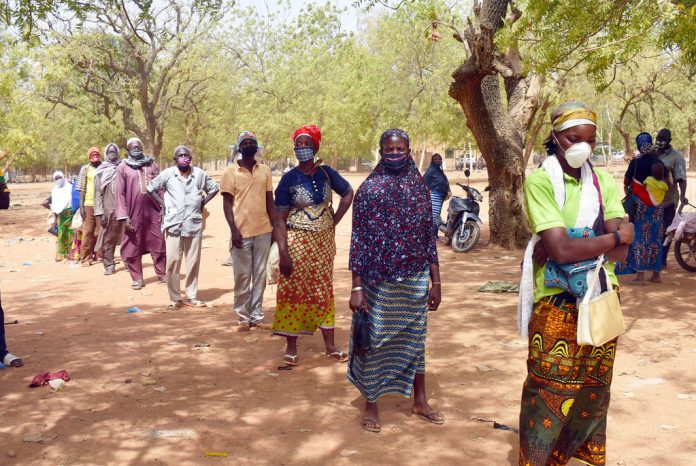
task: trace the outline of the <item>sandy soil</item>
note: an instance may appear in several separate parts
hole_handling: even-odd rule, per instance
[[[489,279],[518,280],[519,254],[488,245],[488,231],[484,225],[482,239],[474,252],[459,255],[439,245],[444,297],[439,311],[430,315],[427,348],[427,385],[431,404],[444,412],[448,420],[442,427],[428,424],[410,415],[410,401],[391,395],[381,400],[382,434],[365,433],[359,426],[362,402],[358,392],[346,380],[346,366],[326,359],[320,335],[300,339],[301,366],[291,371],[277,371],[285,342],[262,332],[236,333],[233,313],[231,268],[220,266],[227,257],[228,234],[219,197],[215,199],[205,235],[199,297],[212,303],[209,309],[166,312],[167,296],[165,286],[156,284],[150,260],[146,260],[146,288],[134,292],[122,264],[114,276],[103,276],[101,264],[81,269],[53,262],[55,242],[45,231],[45,210],[36,206],[50,188],[50,184],[13,185],[13,201],[23,206],[0,212],[0,274],[5,320],[20,322],[6,327],[10,350],[24,358],[24,368],[0,370],[0,464],[105,465],[176,464],[409,464],[494,465],[517,464],[517,435],[475,419],[485,419],[517,428],[521,387],[525,374],[526,344],[516,336],[516,295],[482,294],[476,290]],[[693,277],[678,268],[673,258],[661,284],[621,290],[629,332],[621,339],[615,367],[608,432],[608,465],[693,465],[696,452],[696,328],[696,290]],[[350,323],[348,253],[350,216],[338,227],[335,278],[338,343],[346,349]],[[66,390],[57,393],[46,387],[31,389],[27,385],[36,373],[66,369],[73,375]],[[272,320],[276,289],[268,286],[265,302],[268,322]],[[43,433],[48,440],[40,444],[23,441],[28,434]],[[226,452],[228,457],[207,457],[204,452]],[[355,175],[349,178],[356,187],[362,177]],[[130,306],[139,306],[141,312],[127,313]],[[194,348],[198,343],[209,343],[209,348]]]

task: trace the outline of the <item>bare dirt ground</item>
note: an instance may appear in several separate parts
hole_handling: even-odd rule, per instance
[[[19,323],[6,326],[9,350],[25,359],[24,368],[0,370],[0,464],[18,465],[265,464],[374,464],[501,465],[517,463],[517,435],[476,418],[517,427],[521,387],[525,376],[526,343],[516,336],[516,294],[483,294],[476,290],[489,279],[517,281],[521,252],[509,252],[487,244],[488,231],[484,224],[481,242],[472,253],[458,254],[439,244],[444,298],[439,311],[430,315],[427,345],[427,384],[431,404],[445,413],[447,424],[437,427],[410,416],[410,401],[394,395],[380,400],[383,433],[371,435],[360,428],[362,402],[357,390],[346,381],[346,366],[326,359],[320,335],[300,339],[301,366],[291,371],[277,371],[285,343],[263,332],[237,333],[232,308],[232,270],[220,264],[227,258],[228,230],[223,219],[220,196],[213,201],[204,240],[199,297],[214,306],[201,310],[163,311],[168,299],[164,286],[156,284],[150,260],[146,260],[146,288],[133,292],[129,277],[120,264],[116,275],[103,277],[101,264],[84,269],[53,262],[55,242],[45,231],[45,210],[37,206],[51,188],[49,184],[12,185],[14,201],[23,205],[0,213],[0,275],[5,321]],[[690,465],[696,454],[696,290],[693,279],[671,259],[662,284],[638,288],[622,287],[622,300],[629,331],[621,340],[615,366],[608,432],[608,465]],[[335,279],[338,343],[346,349],[350,326],[348,254],[350,215],[338,228]],[[27,388],[34,374],[67,369],[73,377],[64,391],[54,393],[49,387]],[[272,321],[276,289],[269,285],[265,298],[266,321]],[[44,443],[23,442],[28,434],[43,433]],[[363,176],[351,175],[349,179],[356,189]],[[227,457],[207,457],[204,452],[228,453]],[[141,309],[136,313],[126,312],[133,305]],[[487,220],[485,201],[481,217]],[[460,175],[449,174],[453,183]]]

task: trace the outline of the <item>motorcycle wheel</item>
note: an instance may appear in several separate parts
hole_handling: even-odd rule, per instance
[[[681,267],[689,272],[696,272],[696,238],[692,238],[687,240],[677,240],[674,244],[674,252],[676,260]]]
[[[462,253],[470,251],[477,243],[480,237],[480,228],[477,222],[468,219],[462,227],[456,229],[453,235],[451,245],[454,251],[457,252]]]

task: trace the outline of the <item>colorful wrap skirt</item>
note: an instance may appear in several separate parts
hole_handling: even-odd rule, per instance
[[[376,285],[363,284],[368,310],[368,319],[370,327],[370,350],[364,355],[354,354],[351,338],[348,380],[355,385],[367,401],[374,402],[385,394],[394,393],[410,397],[416,373],[425,373],[425,347],[427,324],[427,312],[429,284],[429,271],[424,271],[407,278],[384,281]]]
[[[433,191],[431,193],[431,203],[433,216],[434,228],[434,234],[437,238],[438,234],[438,230],[439,226],[442,221],[441,216],[441,212],[442,208],[446,195],[445,194]]]
[[[634,194],[635,214],[633,221],[635,230],[634,242],[630,245],[626,263],[616,263],[615,270],[616,275],[629,274],[648,271],[661,272],[663,249],[662,245],[663,237],[663,218],[664,210],[663,206],[649,206]]]
[[[519,466],[564,465],[573,457],[591,465],[604,465],[606,458],[606,440],[605,436],[613,367],[617,343],[615,339],[599,347],[577,345],[577,315],[576,298],[566,293],[544,298],[535,305],[529,328],[529,354],[527,362],[528,376],[523,387],[520,418],[520,439]]]
[[[73,239],[74,233],[71,226],[73,215],[71,208],[67,208],[60,213],[56,215],[56,225],[58,233],[57,238],[57,245],[56,260],[58,261],[68,259],[71,252],[71,248],[73,243]]]
[[[333,228],[311,231],[288,228],[288,248],[293,267],[290,278],[280,274],[277,291],[277,305],[273,323],[273,334],[288,336],[311,335],[318,329],[334,329],[335,314],[333,288],[333,266],[336,253],[335,234]]]

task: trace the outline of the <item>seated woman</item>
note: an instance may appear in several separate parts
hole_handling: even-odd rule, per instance
[[[617,264],[615,270],[617,275],[636,274],[630,285],[645,285],[645,271],[652,271],[651,282],[659,283],[661,279],[660,275],[663,251],[662,245],[663,233],[663,208],[661,204],[669,187],[669,179],[665,175],[667,171],[652,144],[652,137],[647,133],[640,133],[635,139],[641,155],[631,161],[624,177],[624,185],[627,191],[632,197],[635,208],[632,218],[635,228],[638,233],[630,247],[626,261]]]

